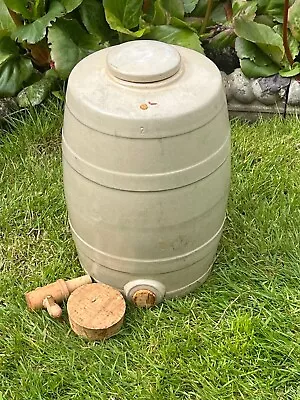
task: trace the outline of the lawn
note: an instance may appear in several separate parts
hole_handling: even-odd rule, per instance
[[[205,285],[189,296],[170,301],[150,310],[128,308],[124,327],[117,336],[103,343],[89,343],[75,336],[70,329],[66,316],[64,322],[53,321],[45,312],[27,312],[23,294],[39,285],[47,284],[59,278],[72,278],[82,273],[68,227],[63,191],[61,164],[60,131],[62,120],[61,105],[52,102],[36,111],[26,114],[16,114],[9,125],[3,126],[0,139],[0,399],[45,400],[95,399],[108,400],[171,400],[175,399],[208,400],[242,399],[253,400],[300,400],[300,122],[295,117],[284,121],[278,118],[249,125],[239,122],[232,122],[232,182],[227,221],[213,273]]]

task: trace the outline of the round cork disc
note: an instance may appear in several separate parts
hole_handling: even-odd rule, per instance
[[[126,306],[125,300],[120,292],[110,286],[100,283],[93,283],[84,285],[75,290],[70,296],[67,304],[67,308],[70,324],[73,331],[80,336],[84,337],[91,340],[100,340],[108,338],[117,333],[123,324]]]

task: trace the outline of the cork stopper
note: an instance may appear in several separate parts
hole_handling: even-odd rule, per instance
[[[134,304],[138,307],[150,308],[156,304],[156,295],[151,291],[147,289],[140,289],[142,290],[137,290],[132,297],[132,300]]]
[[[79,336],[92,340],[102,340],[110,337],[116,334],[120,329],[123,323],[126,306],[124,298],[119,291],[107,285],[100,283],[92,283],[80,287],[73,292],[69,298],[67,305],[67,309],[70,323],[72,330]]]

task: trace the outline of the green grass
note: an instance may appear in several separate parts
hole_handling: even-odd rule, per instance
[[[38,399],[165,400],[181,399],[202,400],[246,399],[251,400],[300,400],[300,179],[299,175],[300,149],[300,122],[295,118],[283,121],[278,118],[249,125],[236,122],[232,123],[232,183],[227,222],[214,271],[205,285],[187,297],[165,302],[160,306],[147,311],[129,307],[123,329],[117,336],[103,343],[88,343],[71,333],[65,314],[65,322],[54,321],[44,312],[31,313],[27,311],[23,295],[27,291],[60,278],[71,278],[79,275],[81,271],[68,227],[63,192],[61,167],[60,132],[62,113],[59,105],[49,104],[37,112],[17,116],[0,134],[0,259],[0,390],[3,399]]]

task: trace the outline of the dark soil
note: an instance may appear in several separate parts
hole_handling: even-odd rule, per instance
[[[230,47],[229,47],[222,49],[217,49],[209,47],[205,47],[205,55],[213,61],[221,71],[223,71],[227,74],[228,74],[232,73],[235,69],[240,67],[240,64],[234,48]]]
[[[4,120],[7,116],[18,109],[18,106],[16,100],[15,102],[15,98],[0,98],[0,121]]]

